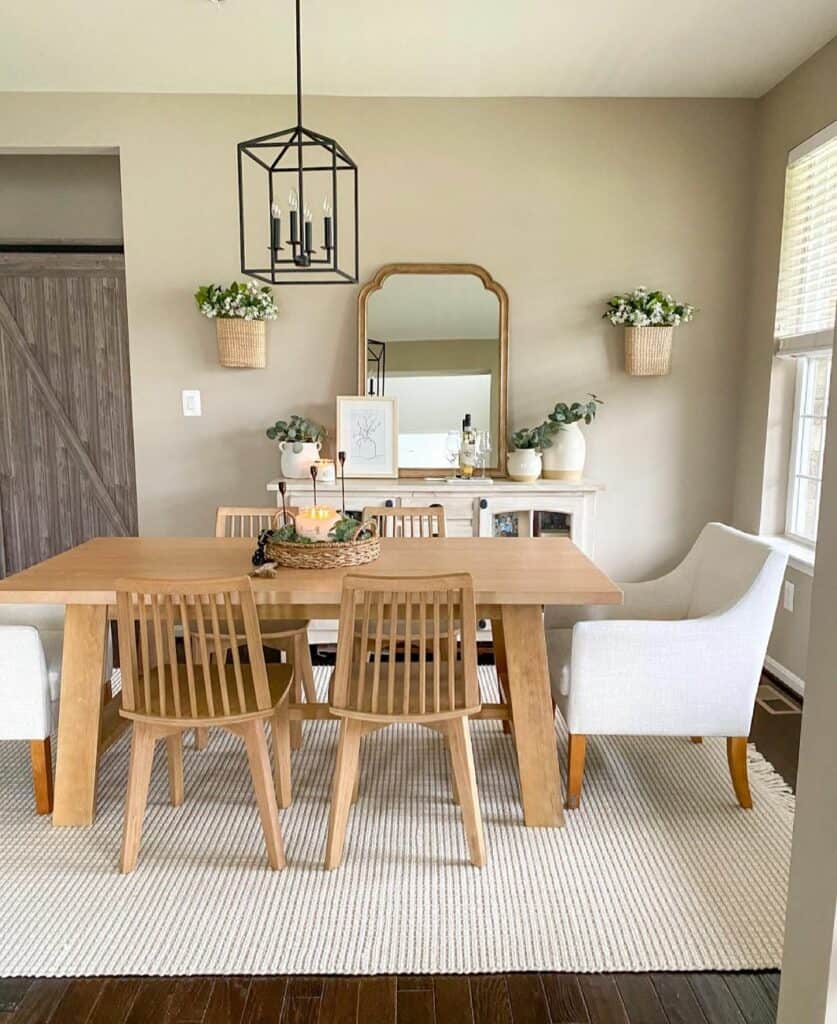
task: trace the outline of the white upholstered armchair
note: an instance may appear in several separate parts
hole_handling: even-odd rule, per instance
[[[40,814],[51,813],[53,801],[51,735],[57,723],[57,718],[63,645],[65,609],[63,605],[0,604],[0,740],[24,740],[29,742],[31,758],[36,811]],[[111,649],[109,643],[105,678],[110,679]]]
[[[595,735],[683,735],[697,740],[707,735],[725,737],[734,791],[742,807],[752,807],[747,772],[746,748],[756,694],[786,566],[787,556],[759,539],[715,522],[706,526],[682,563],[668,575],[648,582],[622,584],[624,605],[605,608],[575,609],[547,608],[545,620],[553,697],[567,723],[570,739],[566,806],[578,807],[582,788],[587,737]]]

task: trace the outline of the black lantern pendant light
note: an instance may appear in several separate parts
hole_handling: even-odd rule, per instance
[[[295,0],[296,28],[296,126],[237,144],[241,269],[244,274],[272,284],[288,283],[301,284],[355,283],[358,279],[358,203],[357,166],[336,140],[302,126],[302,94],[300,0]]]

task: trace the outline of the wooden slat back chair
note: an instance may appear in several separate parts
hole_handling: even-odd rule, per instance
[[[325,864],[330,870],[341,863],[348,815],[359,767],[359,742],[363,734],[395,723],[411,721],[442,732],[447,738],[472,863],[481,868],[486,861],[469,730],[469,716],[480,710],[477,668],[475,604],[471,576],[464,574],[403,578],[349,575],[343,581],[337,661],[332,683],[330,711],[341,719],[339,744],[333,784]],[[400,663],[397,659],[399,639],[404,639],[403,650],[410,652],[414,639],[420,652],[429,649],[430,657],[420,654],[416,662],[407,653]],[[374,648],[371,662],[362,652],[370,639]],[[353,641],[358,626],[362,637],[361,646]],[[457,658],[456,632],[462,637]]]
[[[285,865],[276,799],[263,723],[270,720],[276,761],[276,784],[284,807],[290,802],[290,740],[287,702],[293,673],[287,664],[265,664],[255,603],[250,580],[243,578],[169,582],[164,580],[121,580],[116,583],[123,695],[121,714],[134,722],[121,861],[122,872],[132,872],[137,860],[156,739],[166,738],[171,802],[176,805],[183,801],[182,731],[196,727],[222,727],[243,737],[271,867],[277,869]],[[250,664],[244,664],[235,645],[230,665],[220,653],[220,636],[232,633],[237,621],[241,621]],[[184,663],[178,663],[177,631],[182,631]],[[197,645],[199,657],[194,657],[193,644]]]
[[[423,507],[364,507],[362,514],[363,521],[372,520],[376,522],[380,537],[418,538],[446,536],[445,508],[439,504]],[[508,687],[504,648],[501,635],[501,624],[497,622],[492,625],[495,634],[493,645],[499,685],[503,704],[510,710],[510,706],[506,695]],[[511,732],[510,720],[505,719],[502,726],[505,732]]]
[[[364,507],[362,514],[363,521],[375,520],[380,537],[417,538],[446,537],[446,523],[444,506],[412,507],[373,507]]]
[[[293,668],[294,676],[293,687],[295,701],[301,701],[303,692],[307,701],[316,702],[313,667],[308,642],[308,620],[290,620],[263,618],[261,622],[262,642],[265,646],[283,651]],[[274,507],[222,506],[217,509],[215,537],[250,537],[255,543],[261,531],[281,524],[281,511]],[[293,722],[292,727],[292,746],[299,747],[301,740],[301,722]],[[197,746],[202,749],[207,743],[207,733],[202,730],[197,733]],[[226,657],[231,645],[227,642],[221,645],[222,656]],[[237,638],[243,646],[244,640],[242,630],[237,628]],[[299,510],[288,507],[288,514],[294,514]]]

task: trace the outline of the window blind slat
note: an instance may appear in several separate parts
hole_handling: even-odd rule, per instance
[[[815,149],[805,152],[790,163],[787,169],[775,330],[781,352],[783,341],[834,329],[837,298],[837,137],[830,137]]]

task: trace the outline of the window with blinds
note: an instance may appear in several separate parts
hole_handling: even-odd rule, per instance
[[[775,329],[780,351],[791,353],[832,347],[837,303],[837,121],[791,152],[787,169],[782,240]]]

